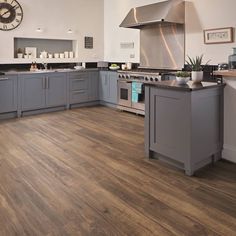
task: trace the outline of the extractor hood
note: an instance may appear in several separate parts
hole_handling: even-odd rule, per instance
[[[184,24],[185,20],[185,10],[184,1],[182,0],[167,0],[165,1],[164,1],[152,4],[134,8],[131,9],[128,14],[120,25],[120,27],[131,28],[140,28],[145,25],[155,24],[160,23],[165,24]]]

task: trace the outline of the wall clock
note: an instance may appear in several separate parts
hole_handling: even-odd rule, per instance
[[[0,30],[5,31],[7,31],[12,30],[19,26],[22,21],[23,17],[23,11],[21,5],[15,0],[0,0]]]

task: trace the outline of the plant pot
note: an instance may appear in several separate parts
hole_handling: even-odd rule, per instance
[[[203,79],[203,71],[192,71],[191,73],[192,77],[192,81],[195,83],[200,83]]]
[[[176,77],[176,80],[179,85],[183,85],[187,83],[189,81],[190,77]]]
[[[17,53],[17,58],[23,58],[23,53]]]

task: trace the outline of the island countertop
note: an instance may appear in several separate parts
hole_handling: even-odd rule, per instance
[[[224,83],[210,82],[192,83],[194,82],[190,81],[187,84],[181,85],[175,80],[166,80],[168,81],[152,82],[145,82],[145,85],[149,86],[153,86],[164,89],[168,89],[184,91],[189,91],[189,92],[197,90],[207,89],[215,87],[225,86],[225,84]]]
[[[217,71],[214,71],[213,74],[215,75],[219,75],[225,77],[236,77],[236,70],[221,70]]]

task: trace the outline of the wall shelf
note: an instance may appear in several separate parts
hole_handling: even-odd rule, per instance
[[[43,58],[45,59],[37,58],[28,59],[22,58],[16,58],[12,59],[0,59],[0,64],[31,64],[32,62],[41,63],[77,63],[79,62],[79,58]]]

